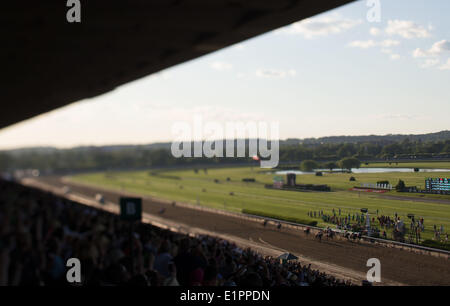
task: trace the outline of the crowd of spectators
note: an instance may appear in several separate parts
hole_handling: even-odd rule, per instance
[[[173,232],[142,223],[136,223],[131,227],[130,223],[120,220],[119,216],[61,198],[49,193],[10,182],[0,180],[0,285],[43,285],[64,286],[69,285],[66,279],[67,268],[66,261],[70,258],[78,258],[81,263],[81,285],[94,286],[100,285],[159,286],[299,286],[346,286],[352,284],[317,271],[297,261],[281,261],[275,258],[262,256],[249,249],[242,249],[230,242],[208,236],[191,236]]]
[[[448,237],[448,233],[444,232],[444,228],[443,225],[440,225],[440,227],[435,225],[433,225],[433,230],[434,234],[432,239],[442,243],[448,244],[449,239]]]

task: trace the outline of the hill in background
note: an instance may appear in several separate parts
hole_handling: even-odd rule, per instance
[[[303,145],[333,144],[350,143],[375,143],[383,145],[403,141],[407,139],[412,142],[419,141],[423,142],[438,141],[443,141],[450,140],[450,130],[433,133],[423,134],[398,134],[354,136],[331,136],[316,138],[305,138],[303,139],[291,138],[284,140],[280,140],[280,146],[304,144]],[[63,150],[68,150],[82,152],[97,150],[105,152],[110,152],[128,150],[141,149],[145,150],[152,149],[171,149],[171,142],[162,142],[143,145],[115,145],[93,146],[82,146]],[[3,150],[3,152],[7,152],[12,155],[19,156],[23,154],[32,153],[44,154],[47,153],[54,153],[60,149],[52,147],[30,147],[28,148],[24,148],[8,150]],[[248,140],[246,140],[246,145],[248,144]]]

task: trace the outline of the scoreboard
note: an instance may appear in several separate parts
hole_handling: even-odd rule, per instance
[[[425,181],[425,187],[427,191],[439,191],[450,192],[450,179],[448,178],[427,178]]]

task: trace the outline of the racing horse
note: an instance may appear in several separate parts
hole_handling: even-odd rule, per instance
[[[346,232],[345,234],[345,238],[350,241],[351,239],[354,243],[358,238],[358,241],[361,240],[362,236],[362,233],[360,232],[355,232],[349,233],[351,232]]]
[[[307,235],[311,234],[310,233],[310,227],[306,227],[304,230],[304,233]]]
[[[325,233],[326,233],[327,240],[329,239],[333,240],[334,236],[335,236],[335,232],[330,228],[328,228]]]
[[[316,233],[315,238],[316,239],[320,241],[318,242],[321,242],[323,234],[323,232],[321,229],[320,231]]]

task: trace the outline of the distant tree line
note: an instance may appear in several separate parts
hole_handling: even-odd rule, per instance
[[[234,164],[252,162],[251,157],[241,158],[176,158],[172,156],[169,148],[151,148],[144,146],[124,146],[113,150],[102,147],[95,147],[54,150],[23,150],[19,152],[7,151],[0,151],[0,171],[8,171],[18,169],[38,169],[42,171],[52,171],[57,172],[147,168],[189,166],[204,164]],[[333,169],[338,167],[347,168],[343,163],[346,158],[354,158],[361,161],[375,159],[404,159],[415,158],[419,159],[428,158],[450,158],[450,140],[432,141],[426,142],[404,139],[403,141],[384,144],[373,142],[326,144],[280,144],[280,162],[291,163],[297,163],[301,161],[310,160],[320,162],[327,169]]]
[[[345,143],[361,143],[370,142],[374,143],[387,144],[395,142],[399,142],[403,141],[407,139],[414,142],[419,141],[428,142],[445,140],[450,139],[450,131],[447,130],[438,132],[423,134],[415,134],[409,135],[399,134],[377,135],[349,136],[331,136],[316,138],[294,139],[288,139],[283,142],[288,144],[295,144],[302,143],[306,144]]]
[[[314,160],[305,160],[301,162],[300,166],[300,170],[309,172],[320,168],[328,169],[331,171],[338,168],[343,169],[350,170],[353,168],[359,168],[361,164],[361,162],[358,158],[354,157],[344,157],[344,158],[336,162],[332,161],[323,163],[320,163]]]
[[[412,142],[407,139],[400,142],[396,142],[387,144],[383,144],[370,142],[356,143],[325,144],[307,145],[304,144],[295,146],[293,145],[287,145],[280,148],[280,160],[285,161],[316,160],[337,161],[347,157],[355,157],[361,160],[379,158],[383,159],[402,158],[425,158],[445,156],[450,155],[450,140],[431,142],[426,142],[418,141]]]

